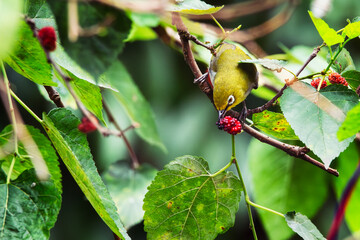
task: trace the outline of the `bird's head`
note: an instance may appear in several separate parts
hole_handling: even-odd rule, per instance
[[[226,91],[219,92],[214,89],[214,102],[215,106],[218,111],[219,115],[219,119],[223,118],[225,116],[226,112],[237,105],[241,102],[241,98],[242,97],[238,96],[237,92],[231,91]]]

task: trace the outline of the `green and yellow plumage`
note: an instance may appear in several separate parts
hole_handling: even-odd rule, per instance
[[[239,47],[232,44],[225,43],[217,49],[216,56],[213,56],[210,63],[209,73],[211,82],[213,86],[213,98],[215,106],[219,112],[219,117],[222,117],[229,110],[245,100],[253,88],[257,88],[258,82],[258,74],[255,65],[251,63],[238,63],[242,60],[249,59],[251,58],[243,51]]]

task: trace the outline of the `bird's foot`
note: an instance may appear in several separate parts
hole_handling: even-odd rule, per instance
[[[204,80],[205,82],[209,74],[207,71],[206,73],[205,73],[198,78],[194,79],[194,84],[199,84],[204,82]]]

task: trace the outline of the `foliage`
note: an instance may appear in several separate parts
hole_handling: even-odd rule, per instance
[[[253,39],[268,31],[261,24],[246,32],[238,32],[240,25],[230,30],[220,25],[227,20],[236,20],[249,3],[227,4],[215,6],[200,0],[178,0],[160,4],[155,1],[81,1],[8,0],[0,2],[0,95],[11,124],[2,128],[0,134],[0,239],[49,239],[62,205],[62,174],[58,165],[61,159],[74,181],[97,214],[117,239],[132,239],[132,229],[144,219],[144,229],[148,239],[215,239],[220,234],[230,234],[241,204],[246,205],[249,221],[240,218],[242,227],[250,225],[254,240],[260,232],[256,226],[260,221],[269,239],[289,239],[295,234],[304,239],[325,239],[321,232],[327,231],[323,226],[331,225],[330,217],[318,228],[310,221],[325,211],[322,207],[328,199],[341,202],[344,195],[349,202],[336,210],[333,202],[326,202],[337,211],[333,223],[340,223],[344,218],[349,230],[347,236],[359,231],[358,222],[358,144],[355,139],[360,130],[360,72],[355,68],[359,61],[351,44],[357,42],[360,35],[360,21],[356,18],[339,27],[311,10],[306,17],[313,23],[312,39],[316,39],[315,28],[321,40],[311,44],[307,42],[289,48],[280,46],[284,53],[258,58],[240,46],[252,58],[246,60],[234,59],[235,64],[256,64],[260,77],[259,88],[251,92],[259,98],[249,97],[251,108],[227,111],[228,115],[241,121],[241,129],[253,137],[249,146],[245,134],[231,135],[231,144],[225,140],[226,132],[214,133],[216,117],[205,114],[206,105],[192,100],[203,92],[212,100],[212,90],[199,69],[198,62],[208,64],[211,56],[224,41],[247,42],[249,49],[255,51],[259,49]],[[183,74],[171,68],[167,53],[175,52],[171,48],[181,52],[200,88],[194,95],[183,82]],[[57,33],[56,50],[41,46],[37,31],[46,26]],[[22,92],[27,83],[38,86],[45,100],[40,112],[32,104],[35,94],[31,92],[31,100]],[[114,157],[111,152],[98,155],[97,142],[106,142],[101,137],[109,137],[107,151],[115,152],[123,147],[127,153]],[[340,85],[333,81],[323,89],[312,87],[309,83],[315,79],[320,82],[328,82],[335,73],[345,79]],[[81,116],[99,133],[86,135],[78,129]],[[29,121],[17,107],[21,106],[38,123],[26,125]],[[185,145],[196,140],[197,144],[184,156]],[[196,156],[204,149],[212,149],[206,158]],[[182,156],[177,158],[169,147],[171,142]],[[214,19],[215,25],[205,21],[200,23],[197,19]],[[48,137],[35,128],[36,124],[40,124]],[[162,39],[162,45],[157,45],[149,40]],[[286,33],[281,36],[284,43],[291,37]],[[139,41],[152,47],[142,49]],[[177,66],[186,65],[182,61],[172,63]],[[287,13],[291,14],[293,9],[284,8]],[[118,146],[115,138],[124,141]],[[46,109],[49,103],[57,106]],[[190,117],[186,120],[184,115],[190,112]],[[161,65],[159,69],[152,68],[157,64]],[[242,142],[235,145],[235,138]],[[150,59],[143,65],[144,58]]]
[[[176,159],[165,166],[163,170],[158,173],[155,179],[150,186],[144,200],[144,206],[145,214],[144,219],[145,229],[148,233],[148,239],[157,239],[164,237],[167,239],[176,238],[183,239],[211,239],[215,238],[217,234],[226,232],[234,224],[235,216],[239,205],[242,188],[240,181],[234,176],[232,172],[224,173],[214,176],[209,173],[209,168],[207,162],[202,158],[191,156],[183,156]]]

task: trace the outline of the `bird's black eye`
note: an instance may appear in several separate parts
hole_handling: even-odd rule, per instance
[[[228,105],[232,105],[235,101],[235,97],[232,95],[231,94],[228,98]]]

